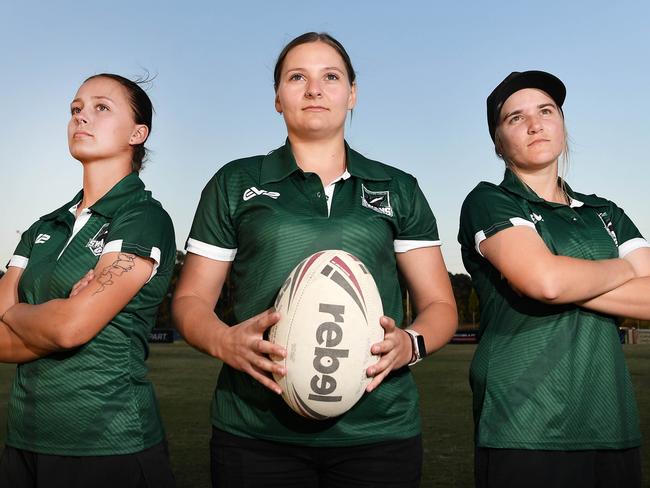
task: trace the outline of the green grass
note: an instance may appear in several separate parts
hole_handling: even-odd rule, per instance
[[[414,369],[420,390],[423,421],[424,456],[423,487],[472,487],[473,461],[471,395],[467,380],[469,363],[475,346],[463,345],[450,345],[418,365]],[[209,405],[220,364],[180,342],[172,345],[153,345],[150,362],[150,376],[155,385],[166,427],[178,488],[199,488],[209,486]],[[636,389],[644,439],[650,439],[650,345],[634,345],[623,346]],[[5,425],[7,396],[14,369],[12,365],[0,365],[0,425]],[[644,454],[644,472],[650,477],[650,457],[647,450]],[[0,429],[0,443],[4,438],[4,429]]]

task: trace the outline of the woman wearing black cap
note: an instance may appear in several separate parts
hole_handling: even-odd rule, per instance
[[[605,198],[574,192],[559,175],[560,161],[566,158],[567,146],[562,106],[566,92],[561,80],[541,71],[513,72],[497,86],[487,99],[488,126],[498,156],[506,162],[505,179],[498,185],[482,182],[468,195],[462,207],[459,237],[464,263],[478,292],[481,309],[481,339],[471,366],[476,436],[476,486],[481,487],[552,487],[641,486],[639,419],[633,389],[618,337],[614,316],[650,317],[650,246],[621,208]]]

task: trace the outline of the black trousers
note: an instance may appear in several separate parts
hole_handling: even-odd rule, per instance
[[[273,488],[354,488],[361,487],[372,488],[417,488],[420,484],[422,460],[422,449],[421,436],[400,440],[350,447],[308,447],[239,437],[214,428],[211,443],[211,471],[213,488],[251,488],[256,487]]]
[[[509,449],[475,448],[475,474],[476,488],[641,488],[642,484],[640,448],[618,450],[549,451]]]
[[[0,459],[0,488],[175,488],[175,483],[170,464],[166,443],[163,442],[143,451],[131,454],[100,456],[64,456],[40,454],[6,446]]]

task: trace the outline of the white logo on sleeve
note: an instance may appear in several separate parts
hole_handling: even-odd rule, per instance
[[[263,195],[269,197],[273,199],[277,199],[281,194],[277,192],[270,192],[262,189],[258,189],[254,186],[244,191],[243,197],[243,201],[247,201],[257,196]]]
[[[533,212],[530,215],[531,219],[535,225],[538,222],[544,221],[543,217],[540,215]]]
[[[51,237],[50,235],[41,233],[40,235],[39,233],[35,241],[35,244],[42,244],[49,240]]]

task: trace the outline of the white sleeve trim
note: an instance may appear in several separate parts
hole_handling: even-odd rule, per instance
[[[161,259],[161,253],[160,249],[156,247],[152,247],[150,254],[150,258],[154,260],[154,264],[152,272],[150,277],[147,281],[147,283],[154,277],[157,272]]]
[[[115,240],[105,244],[105,245],[102,252],[102,255],[113,252],[121,252],[122,248],[123,240]]]
[[[480,250],[480,243],[484,241],[486,238],[486,236],[483,230],[481,230],[476,233],[474,237],[475,243],[475,248],[479,255],[483,256],[484,257]]]
[[[640,248],[650,248],[650,243],[645,239],[640,237],[638,238],[634,238],[627,241],[622,244],[618,247],[619,254],[619,258],[623,258],[628,254],[633,251]]]
[[[160,249],[156,247],[152,247],[150,253],[149,257],[154,260],[153,268],[150,276],[147,281],[147,283],[156,275],[161,259],[161,253]],[[123,240],[117,240],[111,241],[105,245],[101,255],[114,252],[122,252]]]
[[[530,227],[535,229],[535,224],[523,218],[519,217],[514,217],[509,219],[513,227],[519,226],[523,226]],[[484,257],[480,249],[480,244],[487,238],[485,234],[484,230],[479,230],[475,235],[475,248],[479,255]]]
[[[412,250],[426,247],[430,247],[441,246],[441,241],[439,240],[434,241],[416,240],[394,240],[394,251],[397,253],[403,253]]]
[[[27,266],[29,259],[25,257],[17,255],[13,255],[9,262],[7,267],[15,267],[25,269]]]
[[[520,217],[515,217],[509,219],[513,226],[527,226],[532,228],[535,229],[535,227],[534,223],[530,221]]]
[[[186,251],[215,260],[222,261],[234,261],[237,252],[237,248],[233,249],[224,248],[212,245],[190,238],[189,237],[186,247]]]

